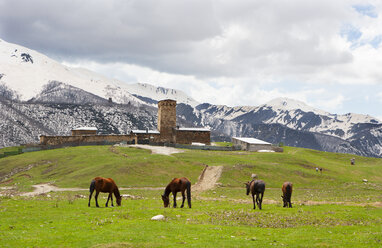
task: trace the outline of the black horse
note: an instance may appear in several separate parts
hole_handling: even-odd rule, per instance
[[[254,209],[256,209],[256,203],[260,210],[262,209],[262,202],[265,189],[265,185],[264,181],[260,180],[253,180],[250,182],[245,183],[246,187],[246,193],[248,196],[250,192],[251,192],[253,200]],[[256,194],[256,198],[255,200],[255,196]]]

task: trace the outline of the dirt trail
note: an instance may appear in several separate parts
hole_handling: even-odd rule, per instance
[[[198,182],[192,187],[192,192],[199,192],[208,190],[214,188],[221,175],[224,166],[206,166],[199,178]],[[50,184],[39,184],[37,185],[33,185],[35,191],[19,194],[22,196],[33,197],[45,193],[51,192],[74,191],[86,191],[90,189],[76,188],[60,188]],[[149,190],[162,190],[164,187],[140,187],[132,188],[120,188],[120,190],[142,189]]]
[[[199,177],[198,181],[192,188],[193,191],[196,192],[207,191],[205,190],[213,189],[218,181],[220,177],[223,170],[223,166],[210,166],[206,165],[206,166],[202,173]]]
[[[169,155],[176,153],[180,153],[184,152],[184,150],[178,149],[172,147],[158,146],[143,145],[137,144],[139,145],[128,145],[128,147],[138,148],[142,149],[146,149],[151,150],[153,154],[158,154],[171,156]]]
[[[59,188],[53,185],[49,184],[39,184],[37,185],[33,185],[34,189],[34,191],[20,194],[22,196],[35,196],[40,194],[52,192],[69,191],[82,191],[87,190],[89,189],[73,188]]]

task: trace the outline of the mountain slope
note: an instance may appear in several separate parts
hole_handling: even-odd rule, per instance
[[[32,103],[56,103],[79,104],[106,104],[109,102],[105,99],[90,93],[76,87],[70,86],[70,85],[55,81],[51,81],[46,85],[44,85],[42,90],[39,94],[28,101]]]
[[[351,153],[369,156],[382,157],[382,123],[377,119],[367,115],[353,114],[337,115],[313,108],[299,101],[283,98],[279,98],[258,107],[229,107],[220,105],[202,104],[197,106],[192,110],[184,108],[180,108],[178,114],[183,118],[193,122],[194,125],[207,126],[216,132],[213,137],[218,140],[228,140],[233,136],[242,136],[253,137],[265,140],[272,143],[277,143],[282,142],[287,145],[309,148],[326,151],[336,152]]]
[[[0,39],[0,82],[15,92],[19,95],[20,100],[26,101],[38,95],[44,88],[44,86],[53,81],[60,82],[83,90],[105,99],[111,98],[115,102],[125,104],[129,103],[134,105],[138,105],[147,103],[132,95],[133,94],[159,100],[167,98],[175,99],[179,102],[183,102],[195,106],[199,103],[186,95],[182,91],[157,87],[147,84],[127,84],[117,80],[107,78],[98,74],[82,68],[72,68],[61,64],[33,50],[14,44],[6,42]]]
[[[222,105],[200,104],[181,91],[144,84],[126,84],[116,80],[111,80],[85,69],[67,67],[35,51],[0,40],[0,90],[1,104],[0,123],[3,146],[36,141],[39,134],[67,134],[71,128],[81,125],[93,125],[103,132],[126,133],[127,128],[156,128],[156,105],[158,100],[169,98],[177,100],[178,123],[183,126],[196,127],[209,127],[214,140],[228,140],[233,136],[245,136],[259,138],[274,143],[283,142],[287,145],[317,149],[327,151],[346,152],[370,156],[382,157],[382,122],[370,116],[350,113],[343,115],[332,114],[309,106],[302,102],[281,97],[259,106],[246,106],[230,107]],[[112,101],[114,104],[108,102],[109,97]]]

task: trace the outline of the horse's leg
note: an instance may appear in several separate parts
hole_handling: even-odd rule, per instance
[[[183,197],[182,201],[182,205],[179,207],[182,208],[184,207],[185,197],[185,193],[186,192],[182,191],[182,197]]]
[[[262,201],[264,192],[263,194],[262,192],[259,196],[259,206],[258,204],[260,211],[262,208]]]
[[[113,202],[113,198],[112,193],[110,193],[111,201],[111,206],[114,207]]]
[[[256,203],[255,196],[253,193],[252,195],[254,208],[252,209],[256,209]]]
[[[176,202],[176,196],[177,192],[173,192],[174,201],[173,206],[175,209],[177,205]]]
[[[108,207],[108,203],[111,196],[111,193],[109,193],[107,201],[105,205],[107,207]]]
[[[289,207],[292,208],[292,205],[290,197],[289,200]]]
[[[256,195],[256,199],[257,205],[261,211],[260,195],[258,192]]]
[[[92,196],[92,195],[94,191],[95,190],[91,191],[90,192],[89,198],[88,207],[90,207],[90,203]]]
[[[189,186],[188,184],[186,191],[187,189],[187,200],[189,208],[191,208],[191,183],[189,183]]]
[[[96,207],[99,207],[98,200],[99,191],[96,191],[95,199],[96,201]]]

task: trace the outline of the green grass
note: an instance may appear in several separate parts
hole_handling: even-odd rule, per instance
[[[231,147],[233,145],[232,142],[214,142],[215,145],[220,146],[227,147]]]
[[[188,247],[273,247],[382,247],[382,209],[377,202],[382,202],[382,159],[368,158],[345,154],[326,153],[307,149],[284,147],[284,153],[257,153],[238,151],[204,151],[190,150],[170,156],[155,155],[146,150],[105,146],[67,148],[27,153],[0,159],[0,179],[11,172],[17,172],[7,180],[3,180],[0,187],[11,186],[20,191],[31,191],[31,185],[41,183],[52,183],[58,186],[88,188],[91,179],[96,176],[112,177],[120,187],[161,187],[160,191],[136,189],[122,192],[137,196],[136,200],[124,199],[121,207],[109,208],[87,208],[87,200],[75,196],[83,194],[87,198],[88,191],[51,193],[51,197],[41,196],[33,198],[11,197],[0,197],[0,247],[173,247],[181,245]],[[164,209],[160,197],[164,187],[173,177],[186,176],[195,182],[206,164],[212,166],[224,166],[219,188],[193,195],[193,209]],[[266,182],[263,210],[252,210],[251,198],[246,196],[243,183],[249,180],[253,173]],[[294,209],[281,208],[281,186],[284,181],[292,181],[294,186],[292,201]],[[166,221],[154,222],[149,219],[156,214],[166,215]],[[356,157],[356,166],[350,166],[351,157]],[[324,168],[322,174],[315,171],[316,167]],[[99,204],[103,206],[106,200],[102,198]],[[361,182],[365,178],[367,183]]]
[[[41,196],[29,199],[25,198],[2,198],[0,202],[0,241],[3,247],[175,247],[181,245],[188,247],[268,247],[272,246],[307,247],[376,247],[382,245],[382,208],[354,206],[323,205],[317,206],[296,206],[290,210],[277,205],[265,205],[262,211],[251,209],[251,204],[245,204],[228,201],[219,201],[193,200],[193,209],[164,209],[159,196],[136,200],[122,200],[122,207],[106,208],[102,207],[98,209],[94,207],[94,199],[92,203],[93,207],[87,208],[87,199],[74,198],[75,193],[52,193],[50,198]],[[163,221],[150,221],[151,217],[162,213],[167,218]],[[99,199],[101,206],[107,200]]]
[[[17,151],[20,149],[18,148],[23,148],[23,146],[18,146],[14,147],[10,147],[0,148],[0,153],[9,152]]]
[[[236,194],[237,188],[242,189],[244,182],[248,181],[253,173],[266,182],[267,195],[278,198],[283,181],[291,181],[294,185],[296,195],[300,195],[303,199],[349,201],[382,201],[382,197],[379,193],[382,189],[382,159],[361,157],[347,154],[340,154],[321,152],[307,149],[284,147],[284,153],[258,153],[238,151],[207,151],[187,150],[183,153],[173,154],[174,156],[156,155],[147,150],[131,148],[124,148],[105,146],[91,146],[87,147],[75,147],[27,153],[0,159],[0,177],[8,174],[12,171],[29,167],[33,168],[16,174],[3,186],[16,186],[21,191],[31,190],[31,185],[41,183],[52,183],[61,187],[75,187],[88,188],[91,179],[97,176],[112,177],[120,187],[163,187],[174,177],[186,176],[195,184],[205,164],[212,166],[225,166],[219,182],[224,186],[222,190]],[[351,167],[350,162],[351,157],[356,157],[356,165]],[[315,171],[316,166],[323,168],[322,174]],[[362,182],[364,178],[368,180],[366,184]],[[274,194],[270,189],[274,188]]]

